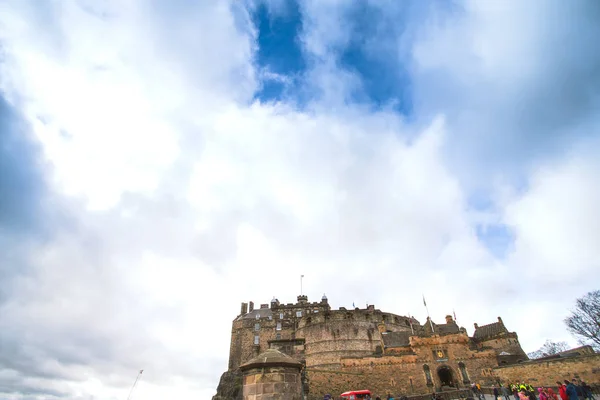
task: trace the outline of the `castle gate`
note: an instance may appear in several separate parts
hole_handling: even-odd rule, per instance
[[[452,371],[448,366],[440,366],[437,371],[437,373],[440,383],[441,386],[454,387],[456,386]]]

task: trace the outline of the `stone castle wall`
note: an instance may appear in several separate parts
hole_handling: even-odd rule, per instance
[[[305,359],[308,366],[330,366],[339,365],[341,358],[368,355],[382,351],[382,343],[378,325],[385,321],[385,329],[394,332],[411,330],[408,318],[375,310],[372,306],[368,309],[341,310],[329,310],[327,303],[308,303],[304,304],[272,305],[267,317],[253,318],[244,318],[243,314],[232,322],[229,369],[233,369],[270,347],[278,348],[287,354]],[[303,338],[306,348],[301,352],[296,349],[292,354],[284,350],[289,347],[283,341],[295,341]],[[255,344],[255,337],[258,337],[258,344]],[[301,311],[301,317],[296,313]]]
[[[271,367],[267,368],[255,368],[244,372],[243,395],[243,400],[301,400],[301,383],[299,370],[294,368],[278,367]]]
[[[498,364],[511,364],[528,360],[527,354],[523,351],[516,334],[510,333],[505,336],[482,341],[478,343],[478,348],[490,348],[495,350],[498,356]],[[509,353],[506,355],[501,355],[501,353]]]
[[[442,367],[450,370],[455,384],[459,387],[467,388],[470,382],[495,382],[489,373],[487,377],[482,372],[489,371],[497,365],[495,350],[470,350],[467,345],[469,338],[465,333],[459,335],[435,336],[427,338],[411,337],[413,353],[404,355],[388,354],[380,356],[350,357],[342,358],[340,365],[334,372],[316,371],[309,370],[311,398],[317,399],[325,393],[340,393],[346,390],[366,388],[381,396],[388,394],[399,395],[421,394],[441,389],[442,383],[437,371]],[[441,359],[434,354],[440,349],[445,353]],[[425,365],[429,370],[429,381],[425,370]]]
[[[576,377],[591,384],[600,382],[600,354],[590,354],[581,356],[569,358],[563,358],[548,360],[534,360],[524,363],[507,366],[501,366],[493,368],[492,372],[495,378],[503,382],[518,382],[525,381],[537,386],[554,386],[556,382]]]
[[[499,356],[503,352],[511,353],[511,357],[526,357],[518,341],[517,335],[504,330],[493,337],[482,340],[472,340],[463,329],[459,330],[449,315],[446,324],[434,332],[427,332],[428,326],[422,326],[417,320],[377,310],[372,306],[362,309],[347,310],[343,308],[331,310],[325,297],[320,303],[308,303],[306,296],[298,296],[298,303],[282,305],[276,300],[255,310],[252,303],[248,313],[242,305],[242,312],[232,323],[229,370],[233,370],[268,349],[276,349],[304,363],[310,391],[309,399],[320,399],[325,393],[338,394],[351,389],[369,389],[380,395],[393,394],[422,394],[442,389],[442,378],[437,372],[441,369],[452,376],[454,386],[467,387],[470,382],[489,384],[498,381],[492,370],[503,358],[512,361],[505,356]],[[411,332],[411,322],[415,335],[399,334],[397,332]]]
[[[331,311],[326,315],[321,315],[302,321],[296,333],[296,337],[304,338],[306,345],[305,352],[306,366],[311,367],[327,368],[334,367],[339,367],[342,357],[356,357],[369,356],[382,351],[381,335],[378,328],[378,322],[383,320],[382,312],[374,312],[370,313],[365,310],[341,311]],[[399,323],[393,322],[387,324],[387,329],[395,331],[404,331],[408,329],[403,322]],[[387,313],[387,318],[393,321],[397,318],[400,322],[400,317]]]

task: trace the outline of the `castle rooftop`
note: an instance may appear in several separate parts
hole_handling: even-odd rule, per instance
[[[298,361],[291,357],[277,350],[273,349],[269,349],[264,352],[253,358],[240,366],[242,370],[254,368],[259,368],[267,366],[272,367],[276,366],[301,368],[302,364]]]

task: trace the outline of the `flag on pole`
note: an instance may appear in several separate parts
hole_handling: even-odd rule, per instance
[[[140,370],[140,374],[142,374],[144,370],[142,370],[144,369]]]
[[[427,307],[427,305],[423,294],[423,302],[425,307]]]
[[[453,310],[453,314],[455,322],[457,318],[456,319],[456,315],[454,309]]]

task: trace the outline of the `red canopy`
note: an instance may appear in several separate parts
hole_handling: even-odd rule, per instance
[[[358,390],[354,391],[350,391],[342,393],[340,396],[346,396],[353,395],[366,394],[371,395],[371,392],[368,390]]]

